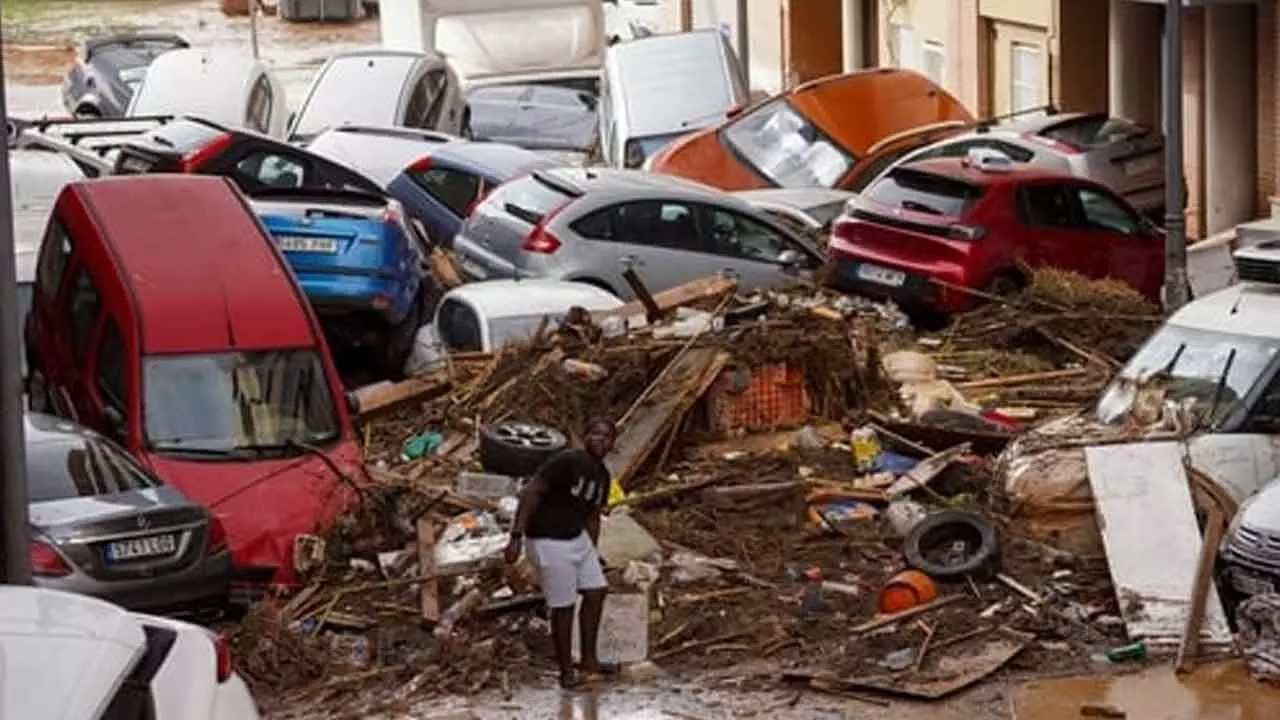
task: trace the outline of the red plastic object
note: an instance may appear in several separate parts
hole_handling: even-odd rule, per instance
[[[753,430],[798,426],[807,421],[811,411],[811,403],[805,384],[803,368],[780,364],[749,370],[726,370],[715,382],[708,396],[709,415],[713,429],[723,431],[740,429]]]
[[[883,614],[892,614],[931,602],[937,598],[938,590],[933,580],[926,574],[916,570],[906,570],[896,575],[887,582],[878,597],[878,611]]]

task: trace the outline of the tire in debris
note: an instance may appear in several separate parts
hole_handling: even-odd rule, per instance
[[[486,471],[516,477],[527,477],[533,474],[547,458],[567,446],[568,440],[564,434],[554,428],[538,424],[512,421],[482,426],[479,433],[479,460]]]
[[[998,570],[1000,549],[998,533],[994,524],[984,516],[961,510],[945,510],[930,514],[918,522],[909,532],[904,543],[904,555],[908,565],[938,580],[962,579],[966,576],[989,577]]]

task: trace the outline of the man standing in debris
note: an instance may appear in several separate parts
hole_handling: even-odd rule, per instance
[[[521,491],[517,514],[505,555],[509,564],[517,561],[527,537],[527,556],[536,570],[550,616],[552,636],[560,672],[560,685],[566,689],[603,678],[605,671],[597,659],[597,639],[607,587],[597,547],[602,509],[609,493],[610,476],[603,459],[612,448],[617,430],[610,420],[596,419],[587,424],[583,449],[565,449],[547,459]],[[583,597],[579,614],[581,663],[579,675],[572,664],[572,632],[575,603],[579,594]]]

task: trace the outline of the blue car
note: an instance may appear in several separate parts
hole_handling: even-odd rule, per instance
[[[453,240],[472,207],[495,187],[537,169],[556,167],[556,162],[542,155],[516,146],[498,143],[457,141],[428,146],[424,154],[393,178],[387,186],[387,192],[402,203],[410,216],[421,222],[431,240],[442,247],[452,247]]]
[[[324,191],[287,189],[253,192],[251,204],[293,270],[331,339],[353,347],[375,350],[381,372],[390,377],[398,377],[412,348],[417,330],[427,315],[429,281],[426,277],[422,241],[405,221],[403,210],[396,200],[356,191]]]

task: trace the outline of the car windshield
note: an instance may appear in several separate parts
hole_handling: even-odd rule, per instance
[[[77,436],[68,434],[57,439],[29,443],[25,449],[26,460],[28,501],[32,504],[71,498],[119,494],[135,490],[156,487],[156,481],[141,470],[132,459],[114,445],[99,438]]]
[[[468,105],[471,112],[471,126],[474,139],[509,143],[532,149],[548,149],[586,151],[594,146],[598,133],[598,118],[596,114],[597,95],[590,90],[547,84],[530,83],[479,87],[469,92]]]
[[[1179,402],[1190,401],[1203,426],[1210,427],[1237,411],[1250,390],[1258,383],[1280,349],[1280,341],[1204,330],[1198,330],[1166,324],[1135,354],[1097,403],[1096,415],[1099,421],[1108,422],[1127,410],[1131,402],[1135,382],[1160,382],[1164,388],[1164,400]],[[1155,378],[1159,375],[1165,376],[1162,381]]]
[[[822,228],[827,229],[831,227],[836,219],[842,214],[846,205],[846,200],[838,200],[823,205],[815,206],[809,208],[805,210],[806,214],[814,220]]]
[[[151,356],[144,359],[144,422],[147,444],[159,452],[203,454],[233,454],[238,450],[286,449],[295,443],[313,444],[330,442],[340,436],[335,404],[319,354],[311,349]]]
[[[865,194],[867,199],[884,206],[933,215],[959,217],[983,194],[983,188],[963,181],[908,168],[895,168],[888,176],[872,185]]]
[[[853,165],[855,158],[824,135],[806,118],[780,98],[745,114],[726,127],[722,134],[726,143],[758,172],[771,182],[782,187],[834,187]]]
[[[373,58],[354,57],[335,60],[317,83],[298,115],[293,134],[304,137],[314,136],[328,128],[345,124],[379,126],[395,126],[403,88],[415,57],[388,57]]]
[[[164,53],[182,47],[172,42],[160,40],[138,40],[120,44],[106,45],[96,50],[92,55],[92,60],[101,60],[120,71],[143,68],[150,64],[155,58]]]

